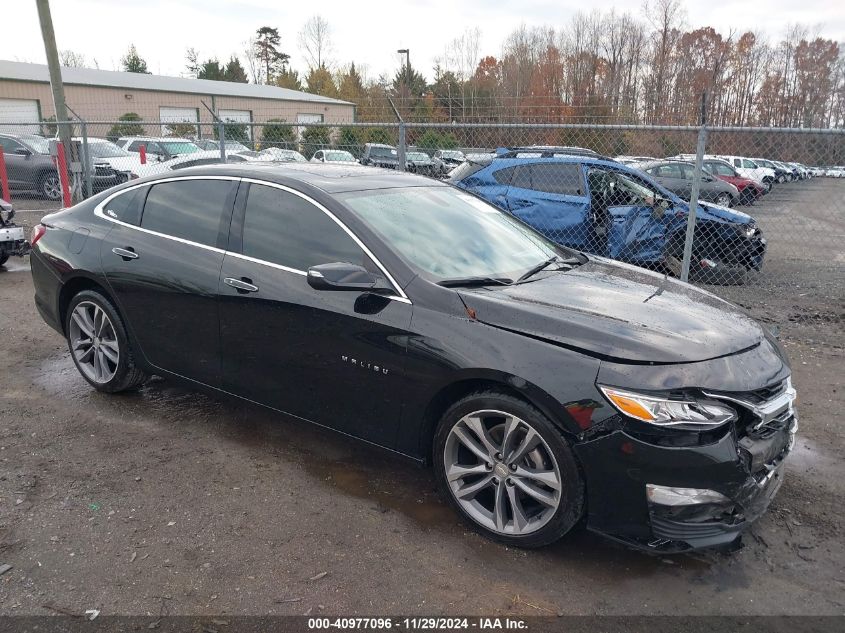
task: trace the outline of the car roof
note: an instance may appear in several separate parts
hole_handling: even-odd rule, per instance
[[[328,193],[385,189],[405,187],[448,187],[445,183],[426,177],[395,170],[367,167],[346,163],[312,163],[308,162],[274,163],[248,163],[210,165],[187,168],[179,170],[179,176],[198,175],[218,176],[223,175],[244,178],[251,178],[284,184],[291,180],[295,180]],[[163,177],[174,177],[173,172],[168,171]]]
[[[681,164],[688,165],[695,164],[690,161],[675,159],[665,159],[661,160],[657,160],[645,161],[636,163],[636,167],[640,169],[649,168],[657,166],[672,164]]]
[[[148,140],[163,141],[188,142],[192,143],[195,142],[191,139],[179,137],[172,137],[138,136],[126,136],[119,139],[120,140]]]

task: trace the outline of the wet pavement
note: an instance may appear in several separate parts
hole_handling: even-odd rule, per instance
[[[96,608],[104,614],[598,614],[845,614],[843,431],[841,424],[843,360],[842,325],[789,321],[797,300],[805,312],[841,311],[842,303],[814,305],[791,296],[757,314],[781,325],[800,396],[801,428],[795,451],[787,463],[786,481],[773,505],[736,552],[657,557],[634,552],[580,529],[544,550],[526,551],[495,545],[466,528],[437,496],[430,471],[361,443],[266,410],[191,391],[157,378],[135,392],[110,396],[94,392],[76,372],[60,336],[47,328],[36,314],[27,262],[15,259],[0,275],[0,492],[0,562],[14,567],[0,578],[0,614],[47,614],[46,603],[77,613]],[[754,306],[753,290],[746,290],[746,300]],[[817,344],[828,336],[840,344]]]

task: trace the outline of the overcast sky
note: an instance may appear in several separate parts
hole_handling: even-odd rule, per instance
[[[305,61],[297,52],[297,34],[310,16],[318,12],[331,24],[334,47],[332,62],[345,64],[352,60],[366,68],[368,77],[376,78],[380,73],[394,74],[401,61],[395,50],[409,47],[412,65],[431,79],[434,62],[443,52],[445,44],[471,26],[481,28],[481,53],[498,56],[505,36],[520,24],[562,26],[579,10],[590,9],[629,11],[642,17],[642,0],[597,1],[589,4],[581,0],[321,0],[317,2],[295,2],[273,0],[51,0],[58,47],[84,54],[90,65],[95,59],[101,69],[116,70],[129,43],[134,43],[154,74],[179,75],[184,73],[186,47],[198,48],[202,58],[214,56],[224,59],[243,50],[243,43],[262,25],[278,27],[282,38],[281,50],[290,54],[293,68],[305,70]],[[845,42],[845,2],[828,0],[686,0],[687,26],[694,27],[709,25],[726,34],[729,30],[752,29],[765,32],[770,38],[778,38],[789,24],[800,22],[815,27],[823,37]],[[4,0],[4,28],[0,43],[0,59],[46,63],[34,0]]]

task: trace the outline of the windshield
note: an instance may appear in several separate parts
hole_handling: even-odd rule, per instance
[[[191,153],[198,151],[200,151],[198,146],[191,142],[185,141],[169,141],[164,140],[159,141],[159,145],[163,147],[169,154],[177,155]]]
[[[94,158],[110,158],[136,156],[112,143],[107,141],[95,141],[91,140],[88,145],[90,154]]]
[[[396,149],[392,148],[384,147],[370,147],[370,156],[375,157],[385,157],[389,158],[396,157],[397,153]]]
[[[355,162],[355,158],[351,153],[344,151],[330,151],[325,153],[325,158],[327,161],[348,162]]]
[[[517,278],[526,271],[556,254],[555,245],[496,208],[470,195],[449,187],[411,187],[351,192],[338,196],[351,210],[375,230],[406,261],[436,281],[472,277],[500,277]]]
[[[18,138],[35,153],[42,154],[50,154],[49,145],[49,141],[45,138],[32,135]]]
[[[428,155],[424,153],[420,152],[408,152],[407,155],[407,160],[418,161],[428,161],[429,159]]]
[[[239,142],[235,141],[225,141],[225,149],[228,151],[239,152],[249,150],[246,146]]]
[[[442,157],[448,159],[460,160],[464,160],[464,156],[462,152],[458,151],[443,151],[441,154]]]

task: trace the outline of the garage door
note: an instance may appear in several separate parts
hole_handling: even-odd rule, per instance
[[[233,123],[244,123],[249,124],[252,120],[251,111],[245,110],[231,110],[221,109],[218,111],[218,115],[224,122]],[[251,127],[248,125],[243,129],[247,139],[251,139]]]
[[[40,119],[40,113],[38,100],[10,99],[0,99],[0,131],[17,134],[26,133],[39,133],[39,125],[2,125],[8,123],[37,123]]]
[[[198,133],[196,126],[185,125],[199,122],[199,114],[197,109],[193,108],[160,107],[161,132],[163,136],[169,136],[196,137]]]

